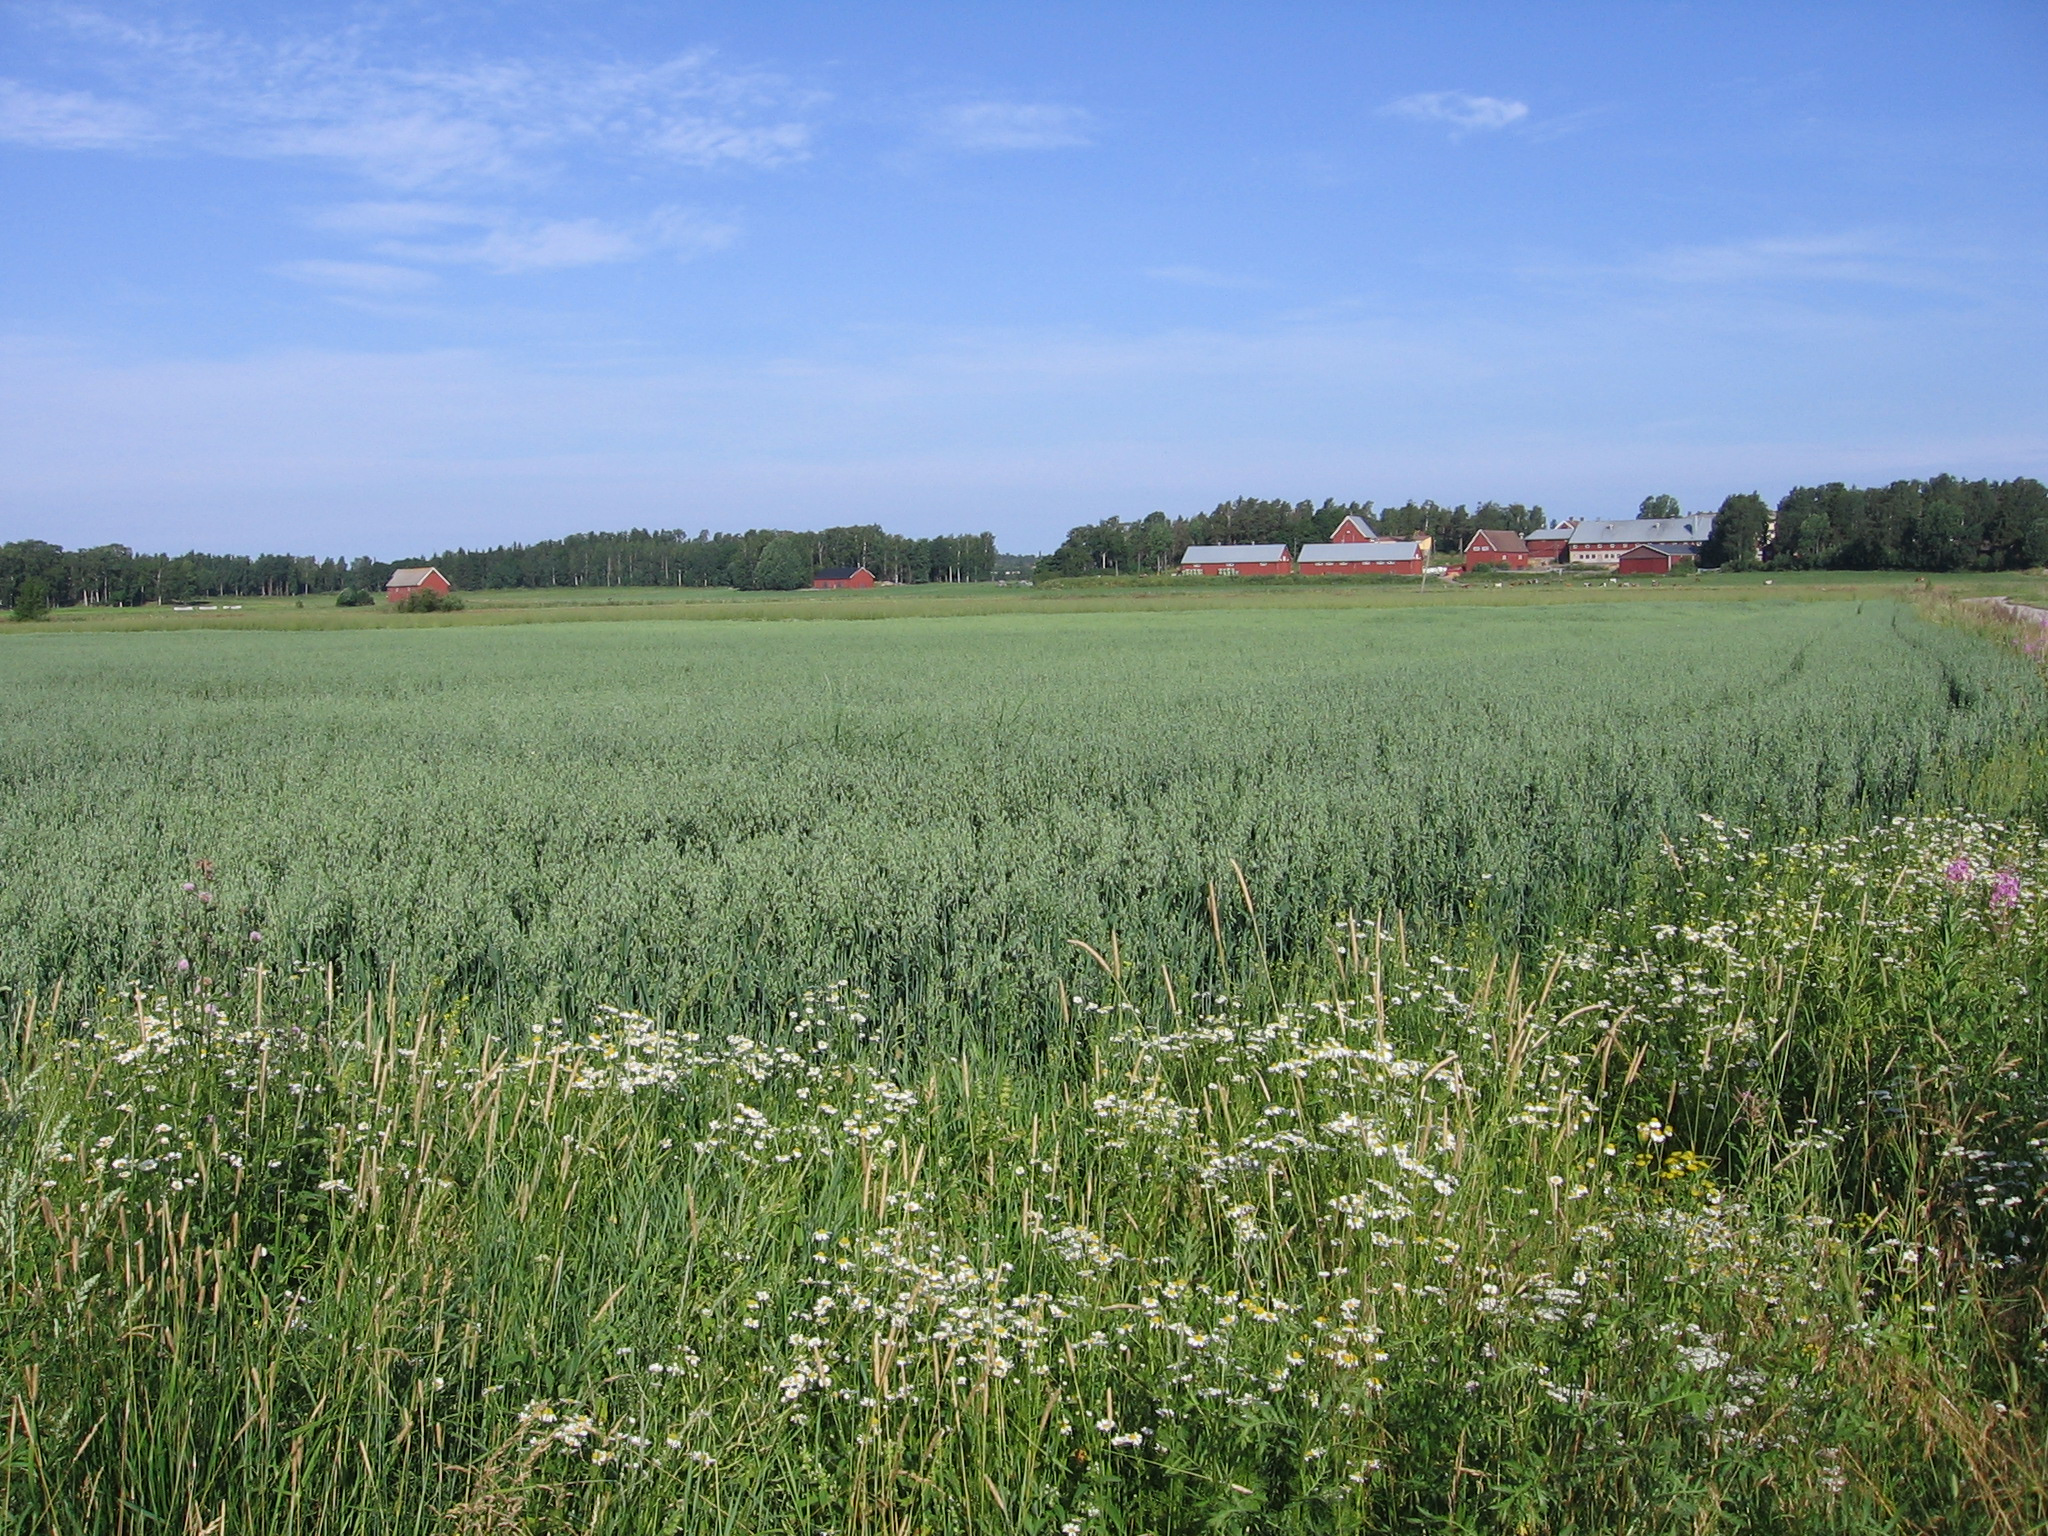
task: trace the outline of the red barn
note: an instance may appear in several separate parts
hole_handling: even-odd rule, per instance
[[[1304,545],[1299,556],[1295,570],[1301,575],[1395,575],[1420,576],[1424,568],[1425,551],[1421,542],[1375,539],[1368,541]]]
[[[1531,554],[1529,544],[1522,534],[1503,530],[1480,530],[1473,535],[1464,552],[1464,563],[1467,569],[1478,564],[1504,566],[1513,569],[1524,569],[1530,564]]]
[[[1418,533],[1405,539],[1376,533],[1361,517],[1354,514],[1346,516],[1331,535],[1330,543],[1347,545],[1366,543],[1415,543],[1425,558],[1433,551],[1433,536]]]
[[[447,594],[453,585],[434,567],[396,569],[387,583],[386,589],[388,600],[396,604],[422,591]]]
[[[1290,574],[1294,568],[1285,544],[1258,545],[1191,546],[1182,555],[1179,570],[1180,574],[1193,575],[1258,576]]]
[[[870,588],[876,585],[876,579],[865,565],[853,567],[839,567],[820,570],[814,578],[812,585],[814,589]]]
[[[1638,544],[1622,552],[1616,565],[1617,573],[1625,575],[1669,575],[1676,566],[1694,561],[1694,551],[1689,547],[1665,544]]]
[[[1570,527],[1554,527],[1535,531],[1524,536],[1524,544],[1532,563],[1557,563],[1567,550],[1571,531]]]

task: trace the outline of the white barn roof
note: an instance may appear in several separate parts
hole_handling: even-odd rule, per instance
[[[441,575],[434,567],[397,568],[387,582],[387,587],[412,586],[422,585],[429,575]]]
[[[1298,558],[1300,564],[1337,563],[1399,563],[1419,558],[1419,544],[1414,541],[1379,540],[1371,543],[1328,543],[1304,545]]]
[[[1286,544],[1265,544],[1261,545],[1190,546],[1181,557],[1181,564],[1231,564],[1274,563],[1286,560],[1288,551]]]

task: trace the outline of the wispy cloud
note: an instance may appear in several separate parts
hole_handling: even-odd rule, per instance
[[[1154,280],[1192,287],[1218,289],[1254,289],[1268,286],[1263,280],[1226,273],[1196,265],[1178,264],[1144,269],[1143,275]]]
[[[1437,91],[1412,94],[1388,103],[1382,110],[1387,114],[1417,121],[1447,125],[1457,134],[1502,129],[1528,118],[1529,108],[1524,102],[1503,98],[1475,95],[1460,91]]]
[[[1920,280],[1912,263],[1903,260],[1891,242],[1864,231],[1826,235],[1758,238],[1732,242],[1671,247],[1622,266],[1617,271],[1669,283],[1708,285],[1762,282],[1810,281],[1910,284]]]
[[[9,79],[0,79],[0,141],[60,149],[98,149],[133,148],[150,142],[158,136],[149,113],[129,103],[104,100],[84,92],[57,92],[38,89]]]
[[[766,169],[800,160],[808,156],[811,131],[807,124],[788,122],[769,125],[747,126],[705,118],[694,118],[676,122],[649,141],[652,148],[685,163],[707,167],[728,163]]]
[[[373,252],[405,262],[476,266],[497,274],[512,274],[624,262],[663,252],[686,256],[722,248],[734,238],[733,226],[675,207],[664,207],[635,222],[612,222],[593,218],[553,219],[525,217],[509,210],[420,201],[354,203],[324,212],[314,220],[319,227],[364,240]],[[316,263],[305,265],[349,267],[354,263]]]
[[[1080,147],[1090,144],[1096,119],[1083,108],[1061,104],[984,101],[954,105],[936,114],[931,123],[932,135],[951,148],[966,151],[1023,150]]]
[[[418,190],[480,182],[531,182],[555,173],[572,152],[604,152],[708,168],[772,168],[806,157],[812,131],[803,118],[822,98],[770,73],[727,64],[705,49],[646,65],[568,60],[484,59],[446,62],[394,56],[371,27],[278,42],[202,29],[131,23],[83,9],[56,12],[68,33],[89,45],[77,64],[102,78],[100,94],[57,93],[18,83],[0,88],[0,133],[18,139],[77,147],[121,148],[149,140],[242,157],[325,160],[397,189]]]
[[[430,273],[385,263],[309,259],[287,262],[274,269],[279,275],[314,286],[356,294],[386,297],[417,292],[432,285],[436,280]]]

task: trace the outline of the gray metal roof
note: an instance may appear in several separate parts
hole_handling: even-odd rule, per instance
[[[1304,545],[1298,558],[1299,563],[1397,563],[1419,558],[1419,543],[1412,541],[1379,540],[1368,543],[1328,543]]]
[[[1704,513],[1680,518],[1585,521],[1571,530],[1569,542],[1573,544],[1614,544],[1664,542],[1697,544],[1705,541],[1711,533],[1716,514]]]
[[[431,567],[397,568],[387,582],[387,586],[408,586],[421,584],[429,574],[439,574],[436,568]]]
[[[1181,557],[1182,564],[1212,564],[1273,563],[1287,559],[1287,546],[1283,544],[1264,544],[1260,545],[1190,546]]]

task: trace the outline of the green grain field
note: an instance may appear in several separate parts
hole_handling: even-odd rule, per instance
[[[1848,590],[1807,602],[1760,590],[1708,600],[1298,604],[928,614],[863,622],[606,622],[0,634],[0,973],[11,1037],[0,1057],[1,1510],[14,1531],[663,1532],[2014,1531],[2048,1520],[2044,951],[2048,710],[2039,667],[1984,620]]]
[[[1244,875],[1267,925],[1258,942],[1293,954],[1338,913],[1485,918],[1521,932],[1622,900],[1635,854],[1709,811],[1770,832],[1848,828],[1899,809],[2033,727],[2042,705],[2027,665],[1885,602],[1510,610],[1077,615],[789,625],[604,624],[473,630],[38,637],[9,646],[0,721],[0,981],[17,988],[154,981],[181,957],[216,975],[254,964],[336,963],[351,987],[386,978],[541,1016],[600,1003],[772,1012],[801,987],[839,978],[863,985],[910,1021],[965,1014],[1002,1032],[1042,1028],[1075,940],[1142,934],[1173,970],[1211,981],[1208,889]]]

